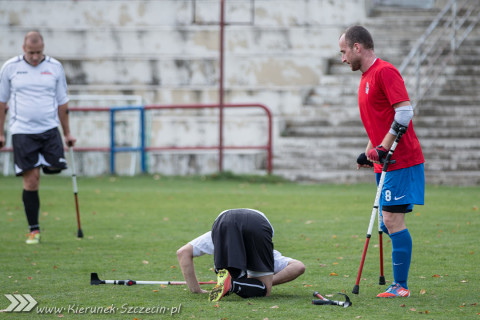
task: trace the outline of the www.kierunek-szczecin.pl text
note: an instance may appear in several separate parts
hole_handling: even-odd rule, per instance
[[[147,307],[139,306],[131,306],[127,304],[124,304],[118,307],[113,304],[105,307],[101,306],[82,306],[75,304],[64,307],[36,307],[35,311],[39,314],[111,314],[171,314],[169,315],[179,314],[181,310],[182,304],[174,307],[156,306]]]

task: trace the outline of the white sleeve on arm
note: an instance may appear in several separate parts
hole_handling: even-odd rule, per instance
[[[197,257],[206,254],[213,255],[214,249],[213,242],[211,236],[211,231],[209,231],[204,234],[196,238],[189,242],[193,247],[193,257]]]
[[[407,128],[414,114],[413,109],[414,108],[410,105],[407,106],[403,106],[395,108],[395,113],[394,120],[396,123],[401,125]],[[397,135],[397,131],[393,127],[388,132],[394,135]]]
[[[278,273],[286,267],[291,260],[294,260],[291,258],[282,256],[282,255],[279,251],[275,250],[273,250],[274,258],[274,274],[276,274]]]

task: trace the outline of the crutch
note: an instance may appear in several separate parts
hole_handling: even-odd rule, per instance
[[[395,140],[386,157],[384,161],[380,180],[377,189],[376,195],[373,207],[367,232],[366,241],[364,247],[359,269],[355,285],[351,293],[358,294],[359,292],[359,285],[366,255],[374,223],[375,216],[378,216],[379,241],[380,241],[379,248],[380,246],[380,275],[379,284],[385,284],[385,279],[383,273],[383,244],[382,235],[383,233],[380,226],[381,220],[379,210],[379,202],[387,170],[390,163],[394,163],[391,158],[401,138],[406,131],[407,127],[400,126]]]
[[[77,223],[78,228],[77,235],[78,238],[83,238],[83,232],[81,228],[80,217],[79,207],[78,200],[78,192],[76,176],[76,171],[74,157],[73,151],[73,147],[69,145],[69,151],[71,160],[72,168],[72,174],[73,190],[74,194],[76,211]]]

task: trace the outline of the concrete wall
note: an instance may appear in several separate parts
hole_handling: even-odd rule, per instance
[[[41,30],[46,44],[45,53],[62,61],[67,75],[70,93],[78,95],[140,95],[146,104],[218,103],[219,67],[219,1],[215,0],[121,0],[70,1],[64,0],[34,1],[19,0],[11,1],[0,0],[0,62],[21,53],[24,33],[32,29]],[[266,104],[274,114],[275,136],[280,135],[285,117],[302,114],[304,103],[322,80],[325,62],[338,53],[337,42],[340,33],[348,24],[360,22],[366,17],[364,0],[333,1],[327,0],[226,0],[225,14],[227,26],[225,30],[225,102],[239,103],[256,102]],[[149,121],[149,144],[155,146],[205,146],[214,145],[218,140],[218,116],[206,111],[198,114],[173,112],[153,113]],[[226,115],[225,145],[253,145],[264,144],[266,139],[265,117],[261,113],[249,111]],[[217,171],[216,153],[202,152],[196,155],[185,153],[155,154],[148,160],[152,171],[164,173],[207,173]],[[109,147],[109,124],[107,114],[71,114],[72,131],[78,138],[78,147]],[[258,171],[265,169],[265,153],[261,151],[228,151],[232,156],[226,157],[225,167],[236,172]],[[126,113],[117,117],[117,145],[130,146],[137,143],[137,116]],[[81,154],[80,172],[84,174],[96,174],[108,172],[108,155]],[[131,172],[131,166],[138,167],[138,162],[125,155],[119,155],[118,168],[119,173]],[[99,105],[100,101],[72,102],[72,105]],[[191,157],[185,165],[178,159]]]

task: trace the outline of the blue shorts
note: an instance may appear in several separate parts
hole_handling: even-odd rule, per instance
[[[424,205],[425,184],[424,167],[423,163],[415,166],[388,172],[386,174],[380,200],[380,205],[379,209],[381,213],[382,205],[387,206],[408,205],[407,212],[411,212],[415,204],[420,205]],[[377,186],[380,180],[381,173],[376,173]]]

